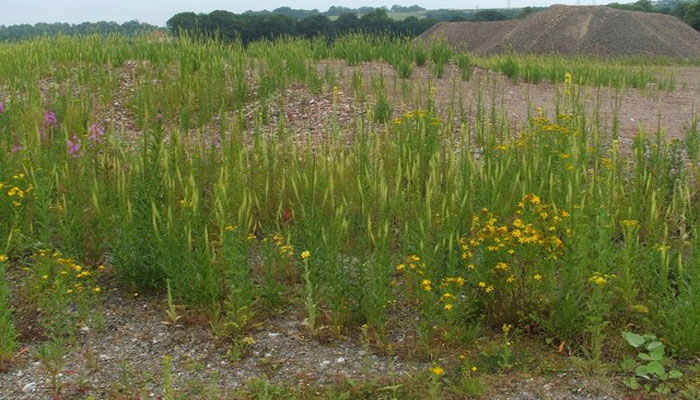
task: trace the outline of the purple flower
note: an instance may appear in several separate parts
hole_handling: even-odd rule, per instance
[[[81,146],[81,142],[79,138],[74,133],[68,143],[68,152],[70,155],[77,156],[80,150]]]
[[[11,152],[14,153],[18,152],[23,150],[25,148],[20,144],[16,144],[18,145],[14,145],[11,149]]]
[[[1,115],[4,111],[5,107],[3,102],[1,100],[0,103],[0,113]]]
[[[44,124],[46,128],[53,128],[57,126],[58,125],[58,121],[56,116],[54,112],[50,111],[46,111],[44,115]]]
[[[105,133],[103,129],[99,126],[97,124],[93,124],[89,127],[88,132],[88,140],[94,143],[98,143],[104,135]]]

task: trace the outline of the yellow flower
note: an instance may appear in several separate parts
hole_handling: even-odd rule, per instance
[[[407,262],[411,263],[420,261],[420,258],[418,256],[414,255],[410,255],[407,260]]]
[[[464,286],[465,282],[465,279],[461,277],[459,277],[456,279],[456,283],[460,286]]]
[[[514,282],[515,281],[515,277],[514,275],[510,275],[507,279],[507,282],[510,283]]]
[[[442,295],[441,298],[443,301],[447,301],[449,299],[455,299],[455,296],[452,294],[448,292]]]
[[[404,270],[405,268],[405,264],[399,264],[398,266],[397,264],[396,270],[399,271],[399,272]]]
[[[481,281],[483,282],[479,282],[478,285],[481,288],[485,288],[487,286],[485,282]]]
[[[508,267],[507,263],[503,262],[499,262],[498,264],[497,262],[496,269],[499,270],[504,270],[504,271],[508,269]]]
[[[541,200],[540,197],[534,194],[530,193],[525,196],[525,200],[530,202],[531,204],[536,205],[540,204]]]
[[[491,285],[489,285],[485,290],[486,293],[490,293],[494,291],[495,290],[493,286]]]
[[[620,221],[622,225],[630,228],[634,227],[638,225],[638,221],[637,220],[633,220],[627,219],[627,220]]]
[[[311,254],[308,250],[301,252],[301,258],[304,260],[308,259],[311,255]]]
[[[48,275],[43,275],[42,278],[44,280],[48,280]]]
[[[475,366],[474,366],[470,369],[474,372],[478,371],[477,370],[477,367]]]
[[[439,366],[436,366],[432,368],[430,370],[432,374],[438,377],[444,375],[445,372],[444,369]]]
[[[453,308],[452,304],[448,304],[450,303],[444,305],[444,309],[449,311],[450,310]]]
[[[502,332],[507,334],[512,329],[512,325],[510,324],[505,324],[503,325],[502,326]]]
[[[542,279],[542,276],[539,274],[535,274],[533,277],[533,279],[538,281]]]
[[[3,254],[0,254],[0,263],[3,263],[7,261],[8,259],[7,255]]]
[[[236,227],[232,225],[228,225],[225,229],[225,230],[230,232],[235,230],[236,228]]]
[[[241,340],[244,344],[248,345],[252,345],[256,343],[256,342],[253,337],[248,336],[246,337],[245,337]]]
[[[99,287],[95,287],[94,289],[93,287],[93,292],[95,293],[99,293],[101,292],[101,288]]]

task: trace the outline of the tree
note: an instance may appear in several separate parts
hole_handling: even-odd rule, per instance
[[[700,0],[699,0],[694,4],[690,5],[687,9],[684,16],[683,20],[692,27],[700,32]]]
[[[359,29],[359,19],[356,14],[352,13],[344,13],[339,16],[333,24],[335,34],[344,34],[355,31]]]
[[[320,36],[326,36],[330,34],[332,30],[331,20],[326,15],[313,15],[302,20],[297,24],[297,28],[296,30],[299,35],[310,38]]]
[[[362,30],[373,33],[388,32],[393,30],[394,21],[387,16],[386,9],[378,8],[362,16],[360,19]]]
[[[184,32],[188,32],[193,33],[198,31],[199,25],[198,16],[193,12],[182,12],[184,13],[179,13],[170,18],[166,23],[167,28],[174,34],[178,35]]]
[[[504,14],[496,10],[484,10],[477,12],[473,15],[472,20],[477,21],[496,21],[509,19]]]

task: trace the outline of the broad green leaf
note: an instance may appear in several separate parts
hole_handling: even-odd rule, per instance
[[[660,349],[663,351],[664,350],[664,346],[661,342],[657,341],[653,341],[646,344],[646,348],[649,352],[650,351],[661,348]]]
[[[648,364],[647,363],[646,369],[649,374],[654,374],[658,376],[661,376],[665,374],[665,370],[662,364],[656,361],[653,361]]]
[[[678,379],[682,377],[683,375],[683,373],[677,370],[671,370],[669,373],[668,377],[671,379]]]
[[[625,357],[621,364],[621,367],[626,370],[630,370],[635,367],[636,363],[637,364],[635,360],[633,358],[629,357]]]
[[[645,343],[646,339],[642,336],[631,332],[622,332],[622,337],[632,346],[636,348],[640,346]]]
[[[635,374],[638,376],[643,377],[648,379],[649,378],[648,374],[649,374],[647,367],[647,365],[639,365],[635,370]]]
[[[637,379],[634,377],[628,377],[622,379],[623,384],[629,388],[635,390],[639,388],[639,384]]]
[[[649,355],[650,359],[656,361],[662,361],[665,357],[663,344],[662,346],[654,348],[654,349],[650,351],[648,355]]]

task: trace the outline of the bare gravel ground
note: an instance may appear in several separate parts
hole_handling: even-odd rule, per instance
[[[630,55],[660,57],[700,57],[700,33],[679,19],[669,15],[616,9],[605,6],[574,6],[555,5],[521,19],[485,22],[443,22],[435,25],[422,34],[421,39],[442,38],[452,45],[477,54],[492,54],[510,52],[525,54],[580,54],[604,56],[626,56]]]
[[[106,287],[102,298],[104,325],[100,330],[81,329],[77,345],[65,358],[66,365],[59,378],[62,386],[60,399],[80,399],[90,397],[101,399],[163,398],[163,361],[166,356],[172,357],[174,387],[178,393],[186,398],[204,398],[202,393],[215,384],[222,398],[234,398],[234,392],[252,379],[266,377],[274,382],[320,388],[349,379],[360,381],[368,379],[409,377],[429,368],[429,363],[405,361],[400,356],[388,356],[348,338],[327,340],[308,337],[301,322],[303,317],[292,310],[266,320],[249,334],[255,343],[246,349],[241,360],[234,360],[226,354],[231,346],[214,338],[209,328],[192,319],[177,327],[165,324],[167,304],[160,298],[126,296],[124,288],[114,286]],[[600,388],[572,374],[564,373],[549,378],[524,374],[504,375],[492,389],[487,398],[502,399],[608,400],[616,398],[606,394],[599,394]],[[33,356],[37,343],[26,342],[12,369],[0,374],[0,399],[53,399],[49,375]]]

